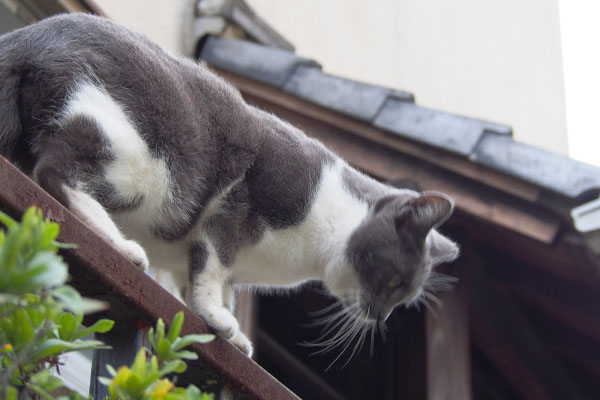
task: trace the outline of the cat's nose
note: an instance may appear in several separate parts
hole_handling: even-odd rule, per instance
[[[376,304],[378,305],[374,305],[371,307],[370,318],[368,318],[377,321],[383,321],[386,313],[385,313],[383,308],[383,304]]]

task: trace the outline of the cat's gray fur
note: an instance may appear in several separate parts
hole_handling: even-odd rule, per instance
[[[292,287],[308,279],[322,279],[348,310],[350,315],[370,327],[371,321],[383,321],[397,304],[416,302],[431,286],[432,265],[456,259],[458,248],[434,229],[450,216],[454,204],[443,194],[391,189],[353,170],[318,142],[278,118],[246,104],[237,90],[196,62],[172,56],[146,38],[105,19],[80,14],[54,17],[0,37],[0,153],[14,162],[57,199],[78,214],[138,265],[148,263],[136,243],[122,238],[104,210],[134,239],[186,252],[186,280],[173,278],[174,295],[187,288],[189,304],[214,328],[249,354],[252,346],[220,307],[233,307],[231,285],[241,283],[268,287],[275,283],[235,278],[239,259],[264,259],[252,249],[265,249],[265,234],[279,246],[279,236],[303,232],[322,233],[321,224],[305,228],[308,221],[327,219],[327,187],[322,187],[328,176],[343,187],[340,203],[349,210],[367,210],[348,234],[338,231],[339,218],[328,219],[333,237],[339,233],[339,244],[328,252],[341,255],[333,260],[324,249],[315,260],[296,259],[299,269],[304,262],[327,271],[322,273],[295,273],[295,278],[275,280],[278,286]],[[107,175],[107,168],[122,162],[102,122],[84,113],[68,114],[80,92],[91,87],[90,94],[114,100],[150,152],[149,160],[166,166],[167,194],[155,215],[129,217],[149,203],[153,182],[150,176],[147,190],[124,196]],[[210,287],[218,289],[220,305],[204,300]],[[298,249],[280,248],[281,253],[292,253]],[[111,226],[104,230],[97,219]],[[344,287],[356,278],[355,287]],[[269,255],[271,261],[280,255]]]

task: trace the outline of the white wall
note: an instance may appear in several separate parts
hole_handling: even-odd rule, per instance
[[[565,87],[568,135],[570,156],[585,162],[600,166],[600,121],[597,116],[600,109],[600,102],[598,98],[600,91],[600,51],[598,51],[598,41],[600,37],[600,26],[598,22],[600,15],[600,3],[596,0],[559,0],[560,10],[563,54],[565,75]]]
[[[192,25],[194,18],[194,0],[95,0],[99,7],[114,20],[135,30],[145,34],[161,45],[174,53],[192,55]]]
[[[315,59],[323,64],[325,71],[355,79],[412,91],[419,104],[470,116],[512,125],[517,140],[567,154],[567,144],[560,36],[557,0],[368,0],[248,0],[258,13],[296,46],[299,54]]]

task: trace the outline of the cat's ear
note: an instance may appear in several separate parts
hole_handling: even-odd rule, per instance
[[[412,233],[420,236],[424,239],[431,229],[436,228],[448,219],[453,211],[454,205],[453,201],[447,196],[441,193],[435,192],[424,192],[417,197],[408,201],[403,207],[403,209],[396,217],[396,230],[405,229],[408,224]]]
[[[434,230],[428,237],[429,245],[429,255],[434,265],[453,261],[459,256],[460,251],[458,245],[443,235]]]

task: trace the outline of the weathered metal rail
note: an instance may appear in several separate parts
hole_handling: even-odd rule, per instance
[[[160,317],[169,322],[178,311],[183,310],[185,314],[185,322],[181,334],[203,333],[210,332],[205,322],[143,272],[113,249],[110,245],[89,229],[86,225],[4,158],[0,156],[0,209],[17,218],[32,204],[42,209],[48,217],[61,225],[60,241],[78,245],[76,249],[65,250],[62,254],[69,265],[69,271],[72,278],[71,282],[83,295],[108,301],[111,305],[108,316],[120,321],[134,322],[141,327],[153,325],[155,320]],[[189,364],[189,370],[184,379],[206,389],[218,391],[224,388],[235,398],[297,400],[297,396],[275,379],[266,371],[226,341],[219,338],[210,343],[190,347],[200,357],[197,361]],[[137,340],[131,339],[131,347],[138,346]]]

